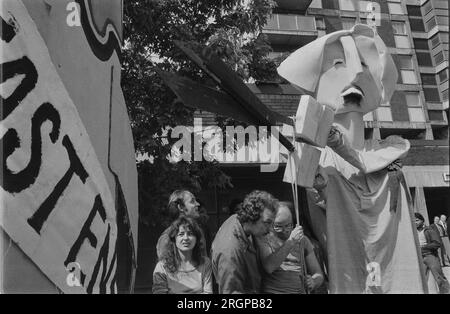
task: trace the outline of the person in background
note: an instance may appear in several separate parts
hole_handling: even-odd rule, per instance
[[[162,255],[153,272],[153,283],[152,290],[154,294],[212,294],[212,272],[210,260],[202,254],[203,247],[200,241],[201,235],[200,227],[194,220],[185,216],[180,216],[169,228],[168,234],[169,242],[165,242],[165,247]]]
[[[197,220],[201,220],[201,217],[199,209],[200,204],[197,201],[194,195],[190,191],[186,190],[176,190],[170,195],[166,213],[166,215],[171,223],[181,216],[185,216]],[[168,227],[161,235],[158,240],[156,247],[157,255],[159,261],[163,253],[163,248],[167,246],[167,242],[169,242],[169,238],[168,234],[170,227]],[[202,230],[201,237],[197,240],[202,243],[203,250],[202,254],[207,257],[206,245],[206,241]]]
[[[430,270],[439,288],[440,293],[445,294],[450,293],[450,287],[448,282],[444,274],[440,265],[437,251],[440,246],[440,241],[439,236],[431,227],[426,227],[424,223],[425,219],[420,213],[415,213],[415,222],[418,233],[419,242],[423,259],[427,274]]]
[[[441,215],[440,218],[440,223],[444,229],[446,234],[448,234],[447,224],[446,222],[447,218],[446,215]]]
[[[292,211],[292,204],[287,202],[280,202],[278,208],[275,218],[273,228],[270,233],[263,237],[258,238],[257,242],[261,256],[262,264],[266,272],[263,277],[262,288],[262,293],[304,294],[308,293],[320,286],[323,282],[323,275],[319,264],[315,255],[313,246],[309,239],[303,234],[303,230],[301,226],[294,227]]]
[[[450,246],[449,235],[446,222],[447,218],[446,215],[441,215],[439,224],[442,226],[443,230],[443,234],[441,237],[442,242],[445,249],[445,253],[446,253],[444,256],[447,260],[448,263],[450,263]],[[444,260],[443,263],[445,260],[444,258]]]
[[[242,203],[242,199],[235,198],[233,199],[232,199],[228,206],[228,212],[229,216],[230,216],[236,213],[239,208],[239,205]]]
[[[268,192],[255,190],[247,195],[236,213],[229,217],[222,225],[217,233],[213,242],[211,251],[213,272],[218,285],[218,291],[221,294],[240,293],[260,293],[261,283],[261,271],[259,257],[255,244],[255,238],[267,234],[272,226],[277,206],[277,200]]]
[[[439,234],[441,242],[440,243],[441,245],[439,249],[438,250],[438,255],[440,259],[441,263],[442,266],[446,266],[445,262],[446,258],[446,253],[445,248],[443,244],[442,239],[444,235],[444,231],[443,227],[439,224],[440,220],[438,216],[435,216],[434,219],[434,223],[430,225],[430,229],[431,228],[438,234]]]

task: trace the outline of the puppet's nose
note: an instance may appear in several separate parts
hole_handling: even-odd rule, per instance
[[[363,72],[363,67],[361,63],[361,61],[354,39],[350,36],[344,36],[340,39],[344,49],[345,58],[347,67],[355,76]]]

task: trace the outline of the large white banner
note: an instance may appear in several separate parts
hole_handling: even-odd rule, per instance
[[[0,140],[3,147],[1,193],[0,225],[52,282],[65,293],[108,293],[116,291],[115,275],[117,264],[116,244],[117,232],[115,204],[104,174],[81,119],[50,58],[47,47],[29,14],[21,1],[1,1],[2,30],[0,63],[2,72],[0,85],[1,105]]]

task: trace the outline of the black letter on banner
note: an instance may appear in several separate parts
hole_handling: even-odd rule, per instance
[[[97,239],[93,232],[90,230],[90,226],[91,226],[97,212],[98,212],[104,223],[106,219],[106,212],[103,206],[102,201],[100,195],[96,195],[93,207],[90,213],[83,226],[77,239],[71,248],[67,257],[64,264],[67,268],[68,263],[75,262],[78,253],[85,239],[89,241],[92,247],[97,248]]]
[[[1,34],[1,39],[6,42],[8,43],[14,38],[16,34],[15,29],[2,18],[0,16],[2,25]]]
[[[117,255],[115,250],[109,268],[107,272],[108,262],[109,247],[110,233],[110,229],[111,227],[109,223],[106,237],[102,246],[100,250],[99,257],[94,268],[91,279],[87,288],[87,293],[91,294],[93,290],[93,287],[97,279],[101,264],[103,269],[100,279],[99,288],[99,293],[104,294],[106,293],[106,285],[110,277],[115,265]],[[112,276],[115,277],[115,274]]]
[[[72,143],[66,134],[63,139],[62,143],[65,147],[67,151],[70,162],[70,166],[66,173],[63,177],[57,184],[52,192],[31,217],[27,220],[30,225],[34,228],[36,232],[40,234],[41,229],[44,223],[48,218],[50,214],[56,205],[58,200],[70,182],[71,178],[76,174],[84,184],[89,175],[87,173],[77,155]]]
[[[21,74],[25,74],[25,76],[22,80],[19,85],[10,96],[6,99],[0,96],[0,103],[2,103],[1,112],[1,119],[4,119],[11,113],[36,85],[38,77],[38,74],[34,65],[26,56],[25,56],[20,59],[4,63],[0,65],[1,80],[0,84],[4,83],[7,80]]]
[[[93,207],[81,230],[79,235],[71,248],[67,257],[64,263],[65,266],[72,262],[75,262],[78,254],[86,238],[92,247],[97,248],[97,239],[95,235],[90,228],[97,213],[99,214],[103,222],[107,221],[106,220],[106,212],[102,203],[100,195],[97,195],[95,199]],[[83,272],[81,275],[81,284],[84,286],[85,275]],[[101,247],[100,256],[104,250],[105,244]],[[109,231],[110,227],[108,223],[108,228],[107,237],[109,240]],[[94,269],[95,277],[98,275]],[[93,291],[91,286],[90,293]],[[97,268],[97,265],[94,267]],[[94,276],[94,281],[95,282]]]
[[[44,103],[35,112],[31,120],[31,155],[30,160],[26,168],[15,174],[8,169],[6,161],[9,156],[14,152],[16,148],[20,147],[20,142],[16,130],[12,129],[9,129],[0,141],[0,147],[4,147],[4,154],[2,162],[3,175],[4,183],[0,179],[0,183],[5,190],[11,193],[17,193],[25,189],[34,183],[39,173],[42,161],[42,148],[41,127],[44,122],[48,120],[52,122],[53,126],[49,136],[53,144],[58,140],[61,121],[58,111],[49,103]]]

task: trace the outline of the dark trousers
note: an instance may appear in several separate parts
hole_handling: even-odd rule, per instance
[[[450,293],[450,286],[442,270],[439,259],[438,257],[432,254],[429,254],[422,257],[427,271],[430,270],[434,278],[438,285],[440,293],[442,294],[446,294]]]
[[[450,262],[450,257],[448,255],[450,252],[446,252],[445,246],[444,245],[442,241],[441,242],[440,254],[442,265],[448,265]],[[441,237],[441,239],[445,238],[443,237]]]

